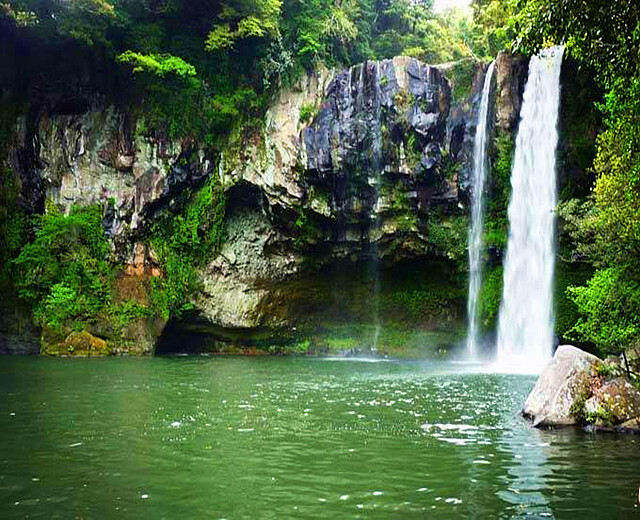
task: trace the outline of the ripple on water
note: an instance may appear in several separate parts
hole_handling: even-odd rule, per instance
[[[0,364],[0,390],[6,399],[0,405],[0,505],[15,509],[15,516],[101,516],[117,507],[129,517],[324,517],[479,518],[540,517],[552,513],[562,519],[587,518],[589,510],[620,510],[622,518],[636,512],[637,484],[640,450],[638,439],[585,435],[580,432],[549,432],[534,430],[519,417],[520,406],[535,380],[529,377],[461,372],[456,366],[409,363],[339,363],[300,359],[175,359],[165,360],[120,360],[116,363],[56,363],[16,365]],[[82,449],[66,449],[82,441]]]

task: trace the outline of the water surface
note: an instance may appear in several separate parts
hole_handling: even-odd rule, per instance
[[[592,435],[572,430],[552,432],[535,430],[519,417],[518,410],[534,382],[534,377],[463,373],[465,365],[327,360],[303,358],[190,358],[71,360],[3,358],[0,363],[0,502],[3,518],[100,518],[397,518],[637,518],[640,512],[635,506],[640,482],[640,439],[632,436]]]

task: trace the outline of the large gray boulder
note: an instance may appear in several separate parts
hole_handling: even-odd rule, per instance
[[[578,423],[575,413],[576,407],[582,407],[583,401],[589,396],[591,367],[596,363],[600,362],[599,358],[572,346],[567,345],[558,347],[553,358],[544,370],[526,401],[523,410],[523,415],[531,419],[536,427],[555,426],[555,427],[572,425]]]

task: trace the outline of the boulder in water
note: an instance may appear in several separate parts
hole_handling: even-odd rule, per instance
[[[566,345],[558,347],[554,356],[540,376],[534,388],[527,398],[523,410],[523,415],[531,419],[536,427],[552,426],[556,427],[578,424],[576,408],[582,406],[590,391],[591,368],[596,363],[600,361],[597,357],[572,346]]]
[[[604,362],[595,356],[572,346],[561,346],[544,370],[526,401],[523,410],[523,415],[531,419],[535,427],[558,427],[579,424],[583,425],[591,431],[608,431],[628,433],[640,433],[640,390],[627,378],[623,376],[620,367],[615,364]]]

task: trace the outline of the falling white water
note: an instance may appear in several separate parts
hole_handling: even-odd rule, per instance
[[[468,319],[467,354],[471,359],[477,355],[479,341],[477,307],[479,293],[482,281],[482,260],[483,242],[482,237],[484,218],[484,191],[488,168],[487,153],[487,139],[490,126],[489,113],[490,96],[495,63],[493,61],[487,71],[484,83],[479,113],[474,148],[474,158],[472,178],[472,217],[468,235],[469,251],[469,266],[470,270],[467,309]]]
[[[373,243],[374,263],[374,324],[375,326],[371,350],[374,354],[378,352],[378,349],[382,326],[380,314],[380,293],[381,289],[380,270],[380,260],[378,254],[378,243],[374,239]],[[373,182],[376,192],[376,202],[373,210],[374,214],[373,218],[374,222],[375,230],[379,230],[381,226],[381,213],[382,207],[381,203],[380,190],[383,170],[374,153],[374,177]],[[380,75],[379,62],[374,62],[374,75],[375,95],[376,99],[380,99]],[[359,93],[363,96],[365,91],[364,84],[364,73],[366,63],[361,67],[360,76]],[[381,136],[381,132],[377,132],[376,138],[380,141],[376,149],[382,150]]]
[[[497,359],[498,366],[507,371],[539,373],[552,355],[553,331],[553,284],[555,252],[556,163],[556,150],[558,139],[557,125],[560,95],[560,74],[564,48],[556,47],[545,50],[530,60],[528,80],[525,89],[511,181],[512,191],[508,212],[510,227],[504,270],[504,286],[498,326]]]

